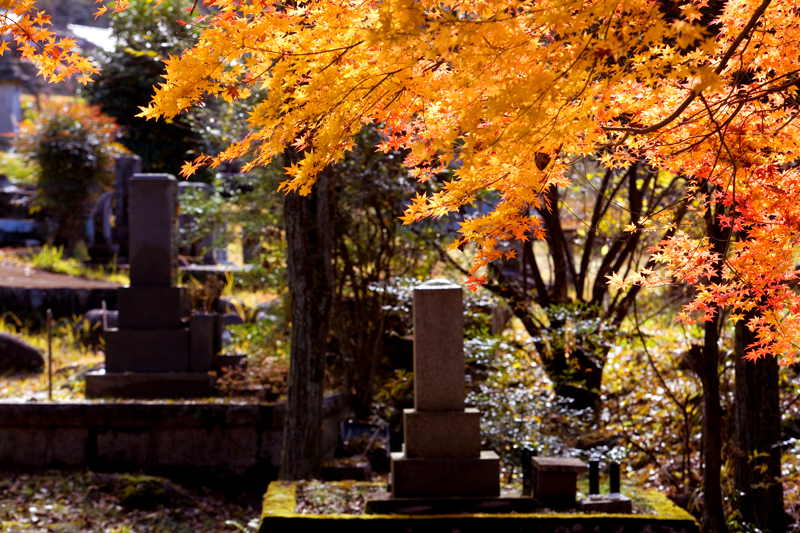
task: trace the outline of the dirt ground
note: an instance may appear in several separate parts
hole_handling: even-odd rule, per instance
[[[117,474],[100,474],[89,472],[48,471],[42,473],[0,472],[0,532],[121,533],[209,533],[256,532],[261,509],[260,498],[254,495],[238,495],[224,494],[200,487],[187,488],[158,477]]]
[[[58,288],[93,289],[112,288],[119,287],[119,284],[85,279],[67,275],[48,272],[35,269],[28,267],[0,265],[0,286],[8,287],[45,289]]]

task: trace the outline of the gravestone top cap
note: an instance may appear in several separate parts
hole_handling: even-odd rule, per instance
[[[424,290],[455,289],[461,289],[461,286],[449,280],[445,279],[434,279],[426,282],[415,288],[419,290]]]
[[[532,458],[532,463],[534,467],[541,471],[554,472],[582,472],[588,469],[588,465],[582,461],[576,458],[548,457],[539,457],[537,456]]]
[[[132,176],[131,180],[168,180],[177,181],[175,177],[171,174],[157,173],[137,173]]]

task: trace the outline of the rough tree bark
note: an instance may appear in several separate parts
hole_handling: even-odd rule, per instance
[[[739,495],[738,507],[744,522],[753,524],[761,530],[773,533],[783,533],[786,529],[781,479],[781,419],[779,401],[779,375],[777,358],[769,357],[753,362],[748,362],[743,359],[749,346],[755,342],[755,335],[747,328],[746,323],[753,315],[746,315],[745,319],[735,325],[735,416],[736,452],[734,458],[734,479],[735,493]]]
[[[722,413],[720,391],[720,359],[719,346],[720,310],[717,306],[714,319],[704,324],[704,344],[699,350],[693,350],[694,360],[694,369],[700,378],[703,390],[703,491],[702,528],[705,533],[725,533],[727,529],[724,515],[721,485],[722,450]],[[723,228],[720,221],[721,210],[725,210],[724,206],[711,202],[712,194],[708,183],[704,183],[701,188],[709,199],[709,207],[705,212],[706,233],[719,259],[714,265],[717,275],[708,280],[708,284],[721,283],[722,259],[728,246],[731,235],[730,227]]]
[[[719,363],[720,357],[718,345],[719,333],[719,313],[714,320],[705,323],[705,334],[704,345],[697,352],[696,370],[700,378],[703,389],[703,489],[702,530],[706,533],[726,533],[727,529],[724,515],[721,485],[722,450],[722,414],[719,375]]]
[[[325,171],[309,195],[301,196],[295,192],[285,195],[284,212],[287,246],[288,281],[291,300],[291,338],[289,378],[281,463],[279,475],[284,480],[311,479],[318,475],[321,460],[322,406],[326,349],[333,292],[331,201],[330,178]],[[295,151],[286,151],[287,164],[298,159]]]

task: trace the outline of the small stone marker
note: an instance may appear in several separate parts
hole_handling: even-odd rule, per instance
[[[567,508],[576,506],[577,482],[577,474],[586,471],[589,467],[582,461],[575,458],[543,457],[532,457],[533,473],[533,495],[542,505],[555,508]]]
[[[609,463],[609,494],[605,495],[600,495],[598,490],[592,492],[591,486],[592,482],[591,477],[592,473],[590,470],[590,495],[586,498],[582,499],[580,503],[580,507],[583,512],[592,513],[607,513],[632,514],[632,503],[631,499],[621,494],[620,489],[620,465],[616,462]],[[597,476],[599,477],[599,461],[593,461],[594,465],[597,465]],[[599,485],[599,478],[597,483]]]
[[[594,459],[589,461],[589,495],[599,495],[599,460]]]
[[[397,498],[482,497],[499,497],[499,459],[495,451],[481,451],[480,416],[478,410],[464,407],[463,305],[461,287],[446,280],[432,280],[414,289],[414,375],[415,409],[404,409],[404,427],[405,437],[404,452],[391,453],[392,497]]]

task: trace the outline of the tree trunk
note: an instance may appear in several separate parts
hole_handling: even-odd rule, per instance
[[[725,533],[727,529],[724,515],[721,484],[722,452],[722,413],[720,392],[719,353],[719,329],[721,309],[714,304],[715,313],[714,318],[704,324],[704,342],[695,368],[700,378],[703,389],[703,494],[702,523],[704,533]],[[723,266],[722,262],[731,234],[731,229],[721,227],[720,217],[725,208],[717,203],[716,209],[708,208],[705,212],[706,234],[713,245],[713,250],[720,259],[714,263],[715,275],[708,279],[708,284],[723,283],[720,273]],[[710,185],[705,181],[701,187],[711,201]]]
[[[779,376],[777,359],[771,356],[754,362],[748,362],[743,359],[749,346],[755,342],[755,335],[747,328],[746,323],[751,317],[746,315],[746,319],[738,321],[735,327],[735,412],[736,450],[734,462],[734,484],[743,521],[754,525],[761,530],[773,533],[782,533],[786,530],[781,479],[781,452],[780,443],[781,435],[779,399]]]
[[[703,347],[698,351],[700,358],[696,366],[703,388],[703,458],[704,462],[703,483],[702,532],[707,533],[725,533],[727,529],[723,509],[721,482],[722,452],[722,415],[720,391],[719,369],[718,326],[720,317],[718,312],[713,320],[705,323],[705,337]]]
[[[318,474],[321,461],[321,438],[323,393],[325,362],[333,288],[331,203],[329,177],[324,171],[310,194],[301,197],[296,191],[285,195],[284,212],[287,246],[288,281],[291,300],[291,339],[289,379],[280,474],[280,478],[286,480],[311,479]],[[287,165],[298,156],[294,153],[287,153]]]

